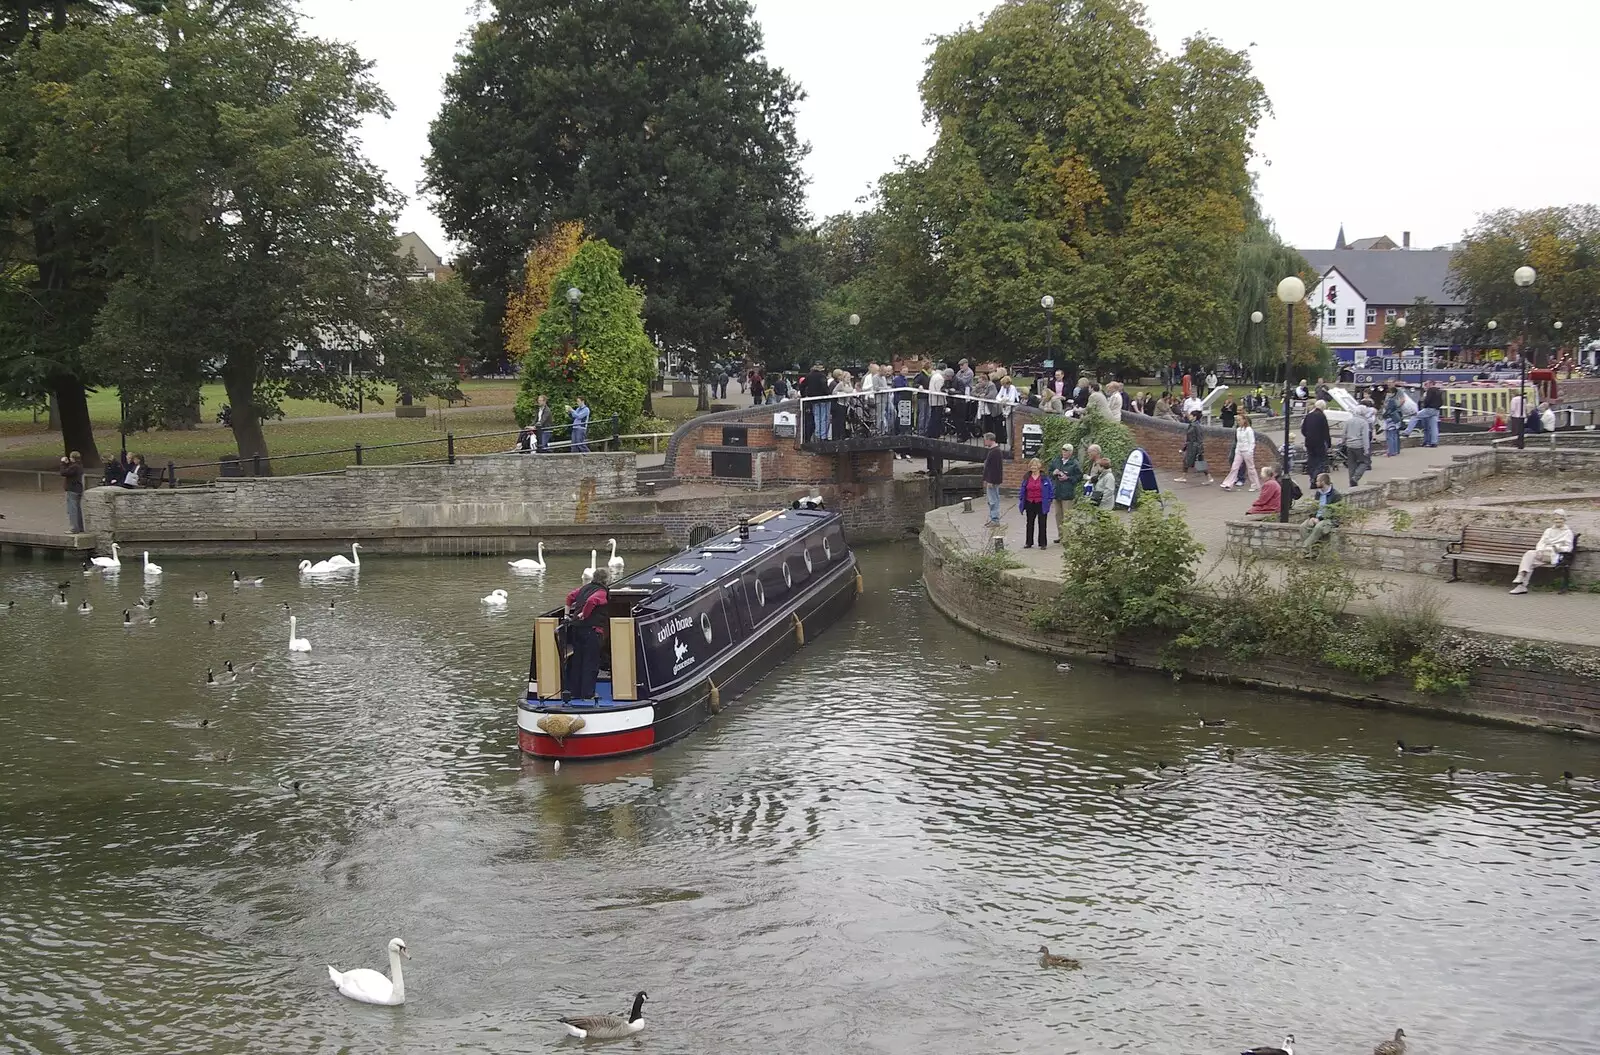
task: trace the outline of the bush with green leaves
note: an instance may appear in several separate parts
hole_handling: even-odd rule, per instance
[[[547,395],[558,426],[567,420],[566,412],[581,395],[592,409],[593,429],[609,433],[609,419],[615,415],[621,432],[631,432],[641,413],[648,387],[657,370],[657,350],[646,334],[641,320],[645,294],[623,280],[621,253],[600,239],[583,242],[570,264],[553,277],[550,301],[530,339],[530,349],[522,364],[522,382],[514,413],[520,426],[533,422],[538,395]],[[574,346],[572,339],[573,326],[566,291],[574,286],[581,291]]]
[[[1098,444],[1103,454],[1119,472],[1137,443],[1132,430],[1097,413],[1091,412],[1079,419],[1052,414],[1044,417],[1044,454],[1047,458],[1058,452],[1062,443],[1071,443],[1079,459],[1090,444]]]
[[[1193,537],[1182,515],[1154,503],[1145,503],[1126,516],[1079,503],[1066,518],[1063,534],[1063,586],[1055,598],[1034,617],[1037,626],[1068,630],[1087,639],[1108,642],[1118,635],[1148,629],[1174,629],[1186,625],[1190,616],[1187,596],[1194,586],[1196,567],[1203,548]]]

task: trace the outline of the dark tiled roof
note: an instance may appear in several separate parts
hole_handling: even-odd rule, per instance
[[[1420,296],[1439,306],[1461,306],[1459,298],[1445,289],[1454,255],[1453,250],[1301,250],[1302,255],[1321,275],[1335,267],[1358,290],[1368,305],[1408,305]]]

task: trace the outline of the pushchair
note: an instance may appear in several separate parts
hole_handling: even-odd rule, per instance
[[[845,401],[846,427],[848,437],[863,437],[873,435],[876,430],[876,402],[865,396],[854,396]]]

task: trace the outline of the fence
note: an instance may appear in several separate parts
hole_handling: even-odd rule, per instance
[[[937,438],[950,434],[960,441],[977,443],[985,432],[993,432],[999,445],[1008,445],[1010,416],[1018,406],[1028,406],[1019,390],[1018,399],[979,398],[947,390],[937,392],[909,386],[895,389],[801,397],[794,440],[798,446],[813,439],[843,439],[860,436],[921,435]]]

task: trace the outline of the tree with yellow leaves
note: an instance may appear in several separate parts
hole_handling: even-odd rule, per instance
[[[538,239],[527,254],[521,286],[508,297],[502,323],[507,355],[514,362],[520,361],[529,350],[531,337],[537,328],[541,317],[552,301],[552,283],[557,275],[572,263],[584,238],[583,225],[575,220],[559,224]]]

